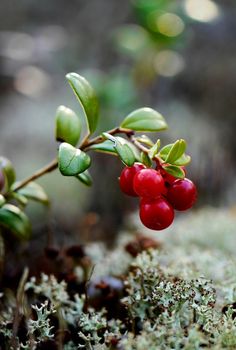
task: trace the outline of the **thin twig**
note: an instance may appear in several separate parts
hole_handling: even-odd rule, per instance
[[[104,136],[100,135],[99,136],[92,138],[94,139],[88,140],[88,139],[84,142],[82,142],[79,148],[82,150],[84,150],[95,144],[103,143],[102,142],[107,139]],[[129,129],[125,129],[117,127],[113,129],[112,129],[106,132],[110,135],[120,134],[124,134],[129,135],[132,131]]]
[[[14,191],[16,191],[26,186],[29,182],[33,181],[38,178],[44,175],[45,174],[50,172],[56,169],[58,164],[58,160],[56,159],[55,159],[47,165],[35,172],[34,174],[19,182],[17,186],[14,189]]]
[[[58,165],[58,159],[56,158],[53,160],[48,164],[34,173],[34,174],[19,182],[13,190],[14,192],[24,187],[29,183],[52,171],[56,169]],[[91,146],[91,145],[100,143],[104,141],[106,139],[101,135],[95,137],[90,140],[88,139],[88,135],[86,135],[84,139],[82,141],[79,148],[84,151]],[[124,129],[117,127],[106,132],[110,134],[110,135],[114,135],[119,133],[128,134],[132,133],[132,131],[128,129]]]
[[[149,149],[147,148],[143,145],[133,136],[130,138],[130,140],[138,149],[147,154],[149,153]]]
[[[12,328],[13,334],[11,342],[13,349],[17,349],[18,347],[17,334],[19,326],[21,320],[23,315],[24,303],[24,289],[26,282],[28,278],[29,271],[28,267],[26,267],[23,272],[23,274],[19,283],[16,299],[16,308],[14,317],[13,324]]]

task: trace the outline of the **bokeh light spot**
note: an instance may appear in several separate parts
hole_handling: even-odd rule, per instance
[[[195,20],[203,22],[208,22],[213,21],[219,17],[220,15],[220,10],[218,6],[213,1],[209,0],[185,0],[184,8],[188,16]]]
[[[183,57],[178,53],[172,50],[163,50],[156,55],[154,62],[154,67],[157,73],[160,75],[167,77],[171,77],[176,75],[181,72],[184,68],[185,67],[185,63]]]
[[[165,13],[157,18],[156,22],[158,31],[162,34],[167,36],[169,37],[173,37],[177,36],[183,32],[185,26],[184,23],[180,17],[174,14],[170,13]]]
[[[32,97],[36,97],[40,95],[46,91],[50,85],[51,81],[49,75],[41,69],[37,67],[28,65],[20,69],[16,75],[14,83],[15,89],[19,92],[25,95]]]
[[[1,55],[10,59],[17,60],[28,60],[32,58],[34,47],[34,43],[33,38],[29,35],[25,33],[17,32],[4,31],[0,32],[0,48],[1,46],[0,53]]]

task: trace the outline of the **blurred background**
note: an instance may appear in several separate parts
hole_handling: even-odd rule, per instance
[[[98,132],[118,125],[125,115],[134,109],[144,106],[155,108],[164,115],[169,125],[169,130],[158,135],[152,135],[153,139],[160,137],[164,144],[183,137],[188,143],[188,153],[193,157],[187,175],[198,185],[199,197],[197,206],[231,207],[235,206],[236,184],[235,178],[236,164],[236,143],[235,132],[236,100],[235,96],[236,86],[235,60],[236,48],[236,3],[232,0],[223,1],[201,0],[118,0],[81,0],[33,1],[1,0],[0,5],[0,154],[10,159],[15,166],[18,179],[22,179],[51,160],[56,155],[57,145],[54,139],[54,118],[57,107],[62,104],[72,108],[78,113],[83,113],[65,79],[65,73],[74,71],[86,77],[97,91],[101,104],[101,116]],[[56,239],[73,241],[75,236],[88,239],[105,238],[112,243],[118,230],[128,224],[125,216],[137,208],[137,201],[127,198],[120,192],[117,180],[122,167],[118,160],[102,154],[93,154],[92,174],[94,178],[94,187],[86,188],[74,179],[63,177],[57,172],[47,175],[38,182],[44,186],[52,201],[50,219],[52,230],[60,232]],[[41,233],[48,220],[48,213],[37,204],[32,204],[29,209],[36,232]]]

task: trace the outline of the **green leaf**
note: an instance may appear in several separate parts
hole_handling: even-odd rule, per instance
[[[124,164],[128,166],[132,166],[134,164],[135,160],[135,156],[131,148],[126,144],[122,145],[118,142],[115,147],[116,150],[119,157]]]
[[[184,172],[179,166],[173,165],[163,165],[163,169],[168,173],[173,176],[177,178],[179,178],[183,179],[185,177],[185,173]]]
[[[83,172],[87,169],[88,169],[91,163],[91,160],[89,156],[84,152],[79,149],[77,149],[71,145],[67,143],[62,143],[59,148],[58,163],[60,172],[65,176],[73,176]]]
[[[170,149],[170,150],[167,156],[166,161],[167,163],[171,163],[172,164],[177,160],[185,153],[186,147],[187,146],[185,140],[181,139],[175,142]]]
[[[117,155],[116,149],[115,149],[114,145],[114,141],[109,140],[105,140],[104,142],[97,144],[95,144],[89,147],[89,150],[92,150],[100,152],[105,153],[116,155]],[[121,137],[117,136],[116,139],[117,140],[123,145],[126,144],[131,148],[135,156],[136,161],[140,162],[141,160],[140,153],[138,150],[132,143],[125,139]]]
[[[19,194],[29,199],[40,202],[43,204],[47,205],[49,204],[49,200],[47,195],[43,188],[38,184],[34,182],[31,182],[26,186],[17,191],[17,194]]]
[[[173,144],[169,144],[165,146],[161,149],[159,153],[161,158],[165,161],[170,151],[172,146],[173,146]]]
[[[0,195],[0,207],[2,207],[6,202],[6,201],[5,197],[1,194]]]
[[[135,160],[139,162],[141,161],[141,156],[140,152],[133,143],[129,142],[130,141],[125,140],[125,142],[133,152],[134,156],[135,156]],[[119,142],[121,138],[123,141],[124,139],[120,137],[119,137],[118,138]],[[122,142],[121,143],[122,145]]]
[[[27,205],[28,201],[28,199],[24,196],[16,192],[11,192],[9,196],[11,198],[15,199],[21,206],[25,207]]]
[[[113,142],[109,140],[105,140],[104,142],[97,144],[91,145],[89,148],[89,150],[92,150],[100,152],[107,153],[117,154],[114,148],[114,144]]]
[[[76,145],[79,140],[82,126],[79,118],[75,113],[74,111],[64,106],[59,106],[56,112],[56,127],[55,132],[56,140],[62,142],[66,142],[74,146]]]
[[[119,137],[115,137],[107,133],[103,133],[103,135],[111,141],[114,142],[114,148],[122,162],[126,165],[128,166],[132,166],[136,160],[135,155],[132,149],[126,142],[124,143],[121,142],[118,138]]]
[[[125,118],[121,124],[121,127],[126,129],[130,129],[135,131],[139,131],[148,132],[148,131],[153,132],[164,130],[168,127],[166,122],[164,118],[161,114],[154,110],[150,108],[146,107],[135,110],[135,111],[132,112]]]
[[[92,182],[92,178],[89,172],[86,169],[86,171],[82,173],[77,175],[76,178],[81,182],[86,185],[90,187],[91,185],[92,187],[93,180]]]
[[[151,167],[152,166],[152,162],[150,158],[146,153],[142,152],[141,153],[141,160],[142,164],[143,164],[148,167]]]
[[[67,73],[66,77],[72,89],[79,101],[83,109],[87,119],[87,122],[90,133],[93,133],[96,129],[98,120],[99,112],[99,106],[97,97],[94,90],[87,80],[83,77],[76,73]]]
[[[179,166],[183,166],[189,164],[191,161],[191,157],[189,155],[183,154],[180,158],[173,163],[174,164]]]
[[[161,149],[159,154],[163,161],[167,162],[167,158],[174,144],[168,144]],[[180,166],[181,165],[186,165],[191,161],[191,157],[188,155],[185,154],[185,153],[176,160],[175,161],[174,160],[172,164]]]
[[[145,135],[141,135],[140,137],[136,137],[136,140],[143,144],[144,144],[151,147],[155,144],[154,143],[150,138]]]
[[[4,174],[6,182],[6,186],[7,190],[9,189],[14,182],[15,180],[15,172],[12,164],[8,159],[4,157],[0,157],[0,172],[1,170]]]
[[[11,231],[16,237],[23,240],[27,240],[30,238],[31,234],[31,225],[29,220],[27,216],[17,207],[11,204],[7,204],[0,208],[0,225],[5,227]]]
[[[149,153],[149,157],[152,159],[156,156],[159,150],[160,146],[161,142],[160,144],[160,139],[158,139],[156,143],[150,148]]]

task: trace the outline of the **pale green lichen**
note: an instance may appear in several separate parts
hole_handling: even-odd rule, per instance
[[[124,233],[120,238],[115,249],[107,251],[104,245],[89,245],[86,250],[95,268],[90,278],[92,283],[100,277],[111,275],[116,276],[122,274],[125,286],[126,293],[121,302],[126,306],[127,314],[120,320],[116,318],[108,319],[106,309],[93,310],[87,303],[86,295],[69,294],[65,281],[58,281],[55,276],[42,275],[39,279],[32,278],[25,286],[25,292],[30,291],[33,302],[24,315],[28,338],[18,347],[24,349],[36,349],[38,344],[42,345],[48,340],[53,340],[57,330],[52,322],[52,317],[59,319],[64,329],[74,333],[77,337],[63,343],[64,350],[72,350],[80,348],[99,350],[141,350],[145,349],[154,350],[158,349],[163,350],[231,349],[236,349],[236,276],[235,272],[236,260],[234,254],[236,239],[236,217],[229,211],[219,211],[215,209],[206,209],[177,220],[173,227],[165,232],[156,235],[163,243],[163,248],[144,251],[134,259],[124,250],[124,245],[133,238]],[[0,336],[5,347],[9,348],[13,334],[12,326],[14,321],[16,306],[14,297],[8,293],[1,295]],[[46,301],[38,303],[41,297]]]

